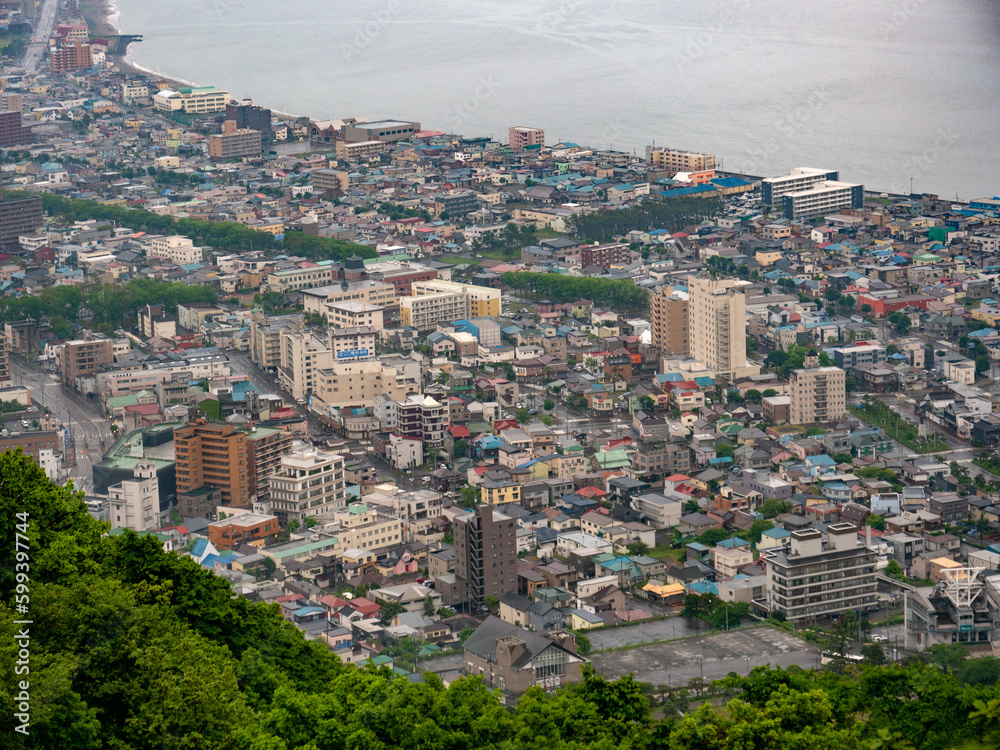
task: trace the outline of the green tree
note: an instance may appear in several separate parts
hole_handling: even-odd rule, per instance
[[[298,519],[292,519],[286,524],[286,529],[289,534],[295,533],[299,529],[300,525]]]
[[[649,548],[647,544],[639,540],[637,540],[630,543],[627,547],[627,551],[630,556],[643,556],[648,554]]]
[[[755,544],[759,543],[761,540],[763,532],[773,529],[774,525],[772,521],[764,519],[760,520],[755,520],[746,534],[746,538]]]
[[[886,568],[886,574],[893,578],[901,579],[905,577],[902,569],[898,562],[894,559],[890,559]]]
[[[483,600],[484,605],[492,612],[498,611],[499,607],[499,598],[493,595],[486,595]]]
[[[747,402],[754,403],[759,403],[762,397],[761,391],[754,389],[749,389],[746,393],[745,398]]]
[[[884,531],[884,525],[885,519],[883,515],[873,514],[867,517],[866,524],[876,530],[880,531]]]
[[[852,463],[852,457],[850,453],[839,453],[834,456],[835,462],[839,464],[848,464]]]
[[[435,608],[434,603],[433,596],[429,595],[425,599],[423,605],[424,616],[428,618],[433,616],[435,612]]]
[[[515,417],[518,423],[524,424],[530,422],[531,416],[528,409],[524,408],[517,408],[515,411]]]
[[[758,511],[762,514],[765,519],[772,519],[782,514],[791,512],[793,507],[791,502],[777,498],[768,498],[758,507]]]
[[[554,409],[556,405],[552,399],[546,399],[543,403],[543,410],[550,411]]]
[[[385,601],[379,600],[380,607],[379,612],[379,623],[384,627],[389,626],[396,615],[403,613],[405,609],[399,602],[392,600]]]
[[[655,407],[655,402],[653,398],[647,395],[644,395],[639,399],[640,407],[643,411],[650,412],[654,411]]]

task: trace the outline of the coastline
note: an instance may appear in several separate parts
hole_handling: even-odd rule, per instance
[[[118,24],[120,13],[115,0],[91,0],[91,3],[81,3],[81,14],[87,22],[91,35],[98,37],[106,35],[117,36],[123,34]],[[124,71],[139,75],[147,76],[151,79],[165,81],[174,89],[185,87],[198,87],[198,83],[174,76],[166,75],[138,64],[135,60],[131,43],[125,51],[114,56],[114,62]],[[272,114],[282,119],[297,121],[312,118],[271,109]]]

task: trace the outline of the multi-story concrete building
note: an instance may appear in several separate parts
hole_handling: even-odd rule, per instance
[[[372,327],[380,331],[383,327],[383,308],[366,302],[356,301],[325,304],[325,315],[328,326],[332,328],[347,328]]]
[[[473,513],[457,516],[453,523],[456,575],[467,582],[468,599],[474,605],[481,605],[485,596],[501,596],[508,592],[517,590],[517,554],[516,523],[514,519],[489,506],[479,505]]]
[[[313,170],[310,174],[312,185],[314,192],[325,196],[332,197],[346,194],[349,189],[349,172],[341,170],[325,169]]]
[[[516,152],[522,151],[529,147],[544,146],[545,140],[545,133],[544,129],[521,126],[510,127],[508,134],[508,142],[511,149]]]
[[[44,219],[42,201],[38,195],[27,198],[7,200],[0,200],[0,249],[7,251],[16,251],[20,249],[18,241],[19,235],[32,234],[42,227]],[[16,113],[8,113],[0,112],[0,148],[25,143],[30,143],[30,133],[27,141],[5,142],[4,131],[4,122],[8,115],[14,115],[20,127],[20,115]]]
[[[646,160],[650,162],[654,168],[679,172],[697,172],[715,170],[715,156],[711,154],[694,152],[666,147],[646,146]]]
[[[356,122],[345,125],[343,129],[343,140],[348,143],[373,141],[392,142],[407,139],[420,130],[420,123],[394,120],[384,120],[372,122]]]
[[[239,103],[231,102],[225,106],[226,120],[235,122],[237,129],[249,129],[259,131],[262,142],[269,142],[275,139],[272,127],[272,114],[270,109],[253,105],[249,99]]]
[[[720,378],[734,380],[747,372],[745,297],[738,289],[739,283],[735,280],[716,280],[691,277],[689,281],[690,353],[693,358],[704,363]]]
[[[199,332],[205,323],[224,316],[225,312],[217,305],[206,303],[187,303],[178,305],[178,322],[181,327],[194,332]]]
[[[833,358],[836,365],[845,370],[864,364],[875,364],[886,360],[887,347],[871,342],[862,342],[856,345],[840,347],[833,350]]]
[[[369,406],[376,394],[384,393],[394,400],[402,399],[417,391],[417,385],[415,381],[406,378],[401,370],[387,366],[377,361],[364,362],[336,363],[328,369],[319,371],[316,380],[316,389],[313,395],[313,407],[322,410],[331,408]]]
[[[50,63],[53,72],[58,73],[89,69],[93,64],[92,50],[90,45],[76,39],[61,47],[50,52]]]
[[[32,129],[22,125],[22,113],[15,111],[2,111],[0,115],[0,147],[5,148],[18,145],[32,144]],[[40,226],[40,222],[34,228]]]
[[[305,312],[314,312],[322,315],[326,313],[325,305],[329,304],[355,301],[362,302],[385,309],[396,305],[396,295],[393,285],[371,280],[356,280],[320,287],[301,290]]]
[[[839,179],[839,172],[830,170],[813,168],[795,168],[787,175],[761,179],[762,204],[775,207],[784,205],[782,199],[784,195],[808,189],[826,181],[835,181]]]
[[[439,213],[447,213],[447,218],[451,220],[459,219],[480,209],[478,195],[472,191],[458,191],[437,196],[435,203]]]
[[[251,503],[247,439],[245,434],[231,424],[210,424],[201,420],[176,430],[174,434],[175,467],[178,492],[188,492],[204,486],[213,487],[221,491],[223,504],[234,507],[249,507]]]
[[[154,259],[160,258],[168,260],[178,265],[182,265],[199,262],[204,258],[203,248],[194,245],[190,238],[178,235],[166,236],[153,237],[144,246],[147,258]]]
[[[138,80],[129,80],[122,83],[122,100],[125,105],[132,105],[138,103],[146,103],[149,96],[149,88],[146,82]]]
[[[259,158],[262,153],[262,137],[260,131],[248,128],[239,128],[234,120],[226,120],[223,125],[221,134],[211,134],[208,138],[208,154],[211,160],[219,160],[244,157]]]
[[[404,400],[395,402],[395,429],[401,436],[420,438],[425,448],[443,446],[444,432],[448,424],[448,410],[446,406],[431,397],[415,394]]]
[[[469,317],[469,297],[460,292],[438,292],[421,294],[417,296],[399,298],[401,326],[410,326],[420,331],[432,330],[440,323],[460,320]]]
[[[27,455],[31,456],[38,463],[41,451],[46,450],[58,452],[60,448],[60,436],[56,430],[33,430],[25,432],[15,433],[4,436],[0,434],[0,453],[19,448]]]
[[[279,465],[281,457],[292,448],[293,438],[289,430],[253,425],[244,430],[248,448],[248,471],[250,496],[258,502],[266,504],[270,496],[270,480]]]
[[[826,535],[815,529],[792,531],[789,547],[762,551],[768,580],[767,607],[773,612],[780,612],[789,620],[796,621],[820,618],[876,604],[876,553],[860,540],[855,525],[848,523],[828,525]]]
[[[630,262],[632,257],[632,251],[626,243],[608,243],[595,245],[586,245],[580,248],[580,262],[582,267],[595,266],[605,270],[616,264],[626,264]]]
[[[279,379],[283,388],[289,392],[296,401],[303,402],[313,391],[316,384],[316,374],[319,370],[328,368],[334,361],[333,352],[320,340],[311,333],[298,330],[280,332],[280,363],[278,367]]]
[[[848,208],[859,209],[864,206],[864,185],[828,180],[802,190],[790,192],[782,196],[784,218],[791,220],[818,217]]]
[[[155,109],[162,112],[181,112],[187,114],[204,114],[224,111],[230,100],[229,93],[211,86],[207,87],[182,87],[178,91],[162,90],[153,96],[153,101]]]
[[[1000,628],[1000,579],[996,576],[983,577],[984,568],[957,567],[941,570],[942,579],[933,588],[915,587],[905,593],[905,649],[923,651],[940,644],[993,645],[998,639]]]
[[[834,422],[840,420],[846,413],[846,373],[838,367],[829,366],[792,370],[790,376],[790,423],[795,424],[804,424]]]
[[[335,145],[335,151],[338,161],[343,162],[352,163],[369,160],[382,154],[388,151],[388,145],[387,141],[372,140],[371,141],[355,142],[351,143],[343,142],[337,142]]]
[[[313,447],[303,447],[282,456],[277,472],[270,479],[270,510],[285,527],[291,521],[296,521],[303,529],[307,517],[323,519],[346,507],[344,471],[344,460],[341,455],[320,451]]]
[[[6,333],[0,333],[0,387],[6,387],[12,383],[11,379],[9,363],[10,345]]]
[[[261,367],[266,369],[279,367],[281,362],[281,333],[296,330],[304,330],[304,317],[300,314],[296,314],[272,317],[268,317],[262,310],[254,310],[251,315],[250,328],[250,348],[251,360]]]
[[[109,339],[98,339],[94,340],[75,340],[65,342],[59,353],[63,384],[74,387],[78,377],[94,374],[106,365],[113,361],[113,342]]]
[[[411,286],[413,296],[441,293],[459,293],[465,295],[469,301],[469,315],[474,318],[482,317],[491,318],[498,318],[502,313],[502,295],[501,290],[475,285],[449,281],[442,279],[435,279],[423,281],[414,281]]]
[[[172,340],[176,335],[176,321],[164,314],[162,305],[147,305],[143,308],[140,308],[137,313],[139,334],[148,338],[156,336]]]
[[[332,264],[302,268],[287,269],[268,274],[267,281],[269,290],[284,293],[304,289],[327,286],[334,280]]]
[[[10,91],[5,91],[0,94],[0,111],[6,111],[15,112],[23,115],[23,95],[19,93],[15,93]]]
[[[653,345],[657,347],[662,355],[687,355],[690,349],[689,300],[688,294],[680,291],[670,292],[665,290],[653,292],[650,296],[650,320]]]
[[[376,329],[373,325],[346,328],[330,328],[328,335],[328,346],[332,353],[332,362],[359,361],[366,361],[374,358],[375,352]]]
[[[151,461],[143,460],[134,467],[134,479],[126,480],[108,488],[111,524],[116,528],[126,528],[138,531],[152,530],[160,526],[159,484],[155,465]]]

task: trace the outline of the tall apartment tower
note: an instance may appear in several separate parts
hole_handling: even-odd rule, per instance
[[[32,234],[43,227],[44,221],[42,199],[38,195],[27,198],[7,200],[0,200],[0,249],[10,252],[20,251],[19,236]],[[6,142],[4,136],[4,121],[11,118],[16,119],[16,127],[20,128],[21,115],[14,112],[0,112],[0,147],[31,142],[30,128],[21,128],[28,131],[27,141]]]
[[[691,277],[689,283],[690,302],[689,307],[691,323],[690,332],[690,353],[693,358],[704,363],[720,377],[732,380],[747,366],[746,346],[745,295],[738,290],[738,282],[734,280],[716,280]]]
[[[650,310],[652,342],[658,349],[661,355],[677,355],[686,356],[690,348],[689,295],[680,291],[671,292],[664,289],[650,294]]]
[[[790,374],[790,414],[789,419],[792,424],[803,424],[836,422],[846,414],[846,372],[835,366],[826,367],[810,367],[792,370]]]
[[[5,332],[0,332],[0,387],[6,387],[12,384],[10,372],[9,361],[10,346]]]
[[[486,505],[479,505],[474,514],[456,517],[454,527],[455,571],[458,576],[466,581],[469,601],[474,604],[481,604],[486,596],[500,596],[508,592],[517,590],[517,554],[516,527],[514,519]]]
[[[32,128],[22,126],[22,114],[17,111],[2,111],[0,115],[0,147],[4,148],[14,146],[32,144]],[[39,197],[39,211],[41,202]]]
[[[87,69],[93,65],[92,51],[89,44],[82,43],[76,39],[65,46],[52,51],[50,55],[51,70],[56,73]]]
[[[245,434],[230,424],[209,424],[200,420],[174,432],[175,461],[177,492],[190,492],[205,485],[222,491],[222,504],[235,507],[250,507],[251,501],[247,439]]]
[[[535,146],[544,146],[545,138],[544,129],[519,126],[509,128],[509,136],[508,140],[510,148],[514,151],[523,151],[525,148]]]

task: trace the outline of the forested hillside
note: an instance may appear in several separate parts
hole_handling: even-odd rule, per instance
[[[342,665],[323,646],[307,642],[274,608],[231,597],[227,583],[188,560],[162,551],[154,539],[135,535],[105,536],[106,528],[90,518],[77,494],[49,483],[37,464],[19,453],[0,456],[0,520],[5,545],[0,559],[2,694],[5,707],[0,730],[0,748],[147,750],[292,750],[412,748],[416,750],[609,748],[916,749],[999,746],[1000,708],[996,686],[977,685],[974,675],[961,681],[942,667],[917,661],[905,666],[847,668],[845,673],[755,670],[747,679],[733,675],[722,686],[730,691],[727,705],[695,707],[695,698],[680,696],[663,706],[651,706],[640,685],[626,678],[611,683],[590,673],[582,684],[552,694],[533,689],[510,712],[474,677],[446,688],[432,677],[417,685],[389,674]],[[30,736],[13,731],[21,723],[10,709],[20,688],[13,675],[19,658],[16,619],[30,619],[30,672],[15,677],[30,684]],[[25,613],[15,613],[18,576],[31,577]],[[15,542],[25,523],[29,542],[17,570]]]

